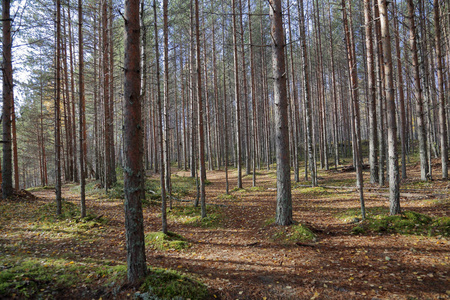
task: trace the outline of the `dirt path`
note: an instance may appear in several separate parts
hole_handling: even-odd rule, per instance
[[[449,262],[450,246],[446,238],[393,235],[350,235],[352,225],[335,218],[336,213],[350,207],[358,207],[357,193],[346,189],[331,190],[335,196],[330,198],[326,191],[321,194],[305,194],[301,188],[293,189],[293,201],[294,219],[312,228],[317,233],[317,241],[303,244],[284,244],[273,240],[272,236],[278,231],[289,229],[272,225],[264,225],[267,220],[275,215],[275,181],[269,172],[257,178],[258,191],[250,191],[251,176],[244,177],[244,190],[232,192],[234,199],[223,199],[216,197],[225,192],[224,171],[208,172],[207,203],[221,205],[224,219],[218,228],[198,228],[169,221],[169,229],[186,237],[193,246],[184,251],[159,251],[147,249],[148,265],[174,269],[194,275],[210,287],[213,297],[225,299],[377,299],[450,299]],[[89,200],[87,205],[110,220],[101,236],[88,247],[84,246],[78,249],[82,254],[98,259],[125,261],[123,207],[122,202],[98,201]],[[448,204],[431,206],[415,197],[402,198],[402,208],[421,211],[438,216],[448,215]],[[160,230],[159,207],[150,206],[144,209],[144,219],[147,232]],[[366,194],[366,204],[368,208],[388,205],[387,200],[378,193],[373,191]],[[55,197],[51,190],[43,190],[34,195],[51,202]],[[77,202],[79,198],[66,186],[62,192],[65,199]],[[233,173],[230,178],[231,187],[236,181],[236,177]],[[340,180],[343,174],[330,174]],[[178,205],[190,205],[185,203],[174,203]],[[189,175],[179,171],[178,175]]]

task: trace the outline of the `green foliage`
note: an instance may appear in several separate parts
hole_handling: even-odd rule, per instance
[[[381,214],[371,218],[368,218],[361,224],[352,229],[352,233],[356,234],[360,234],[368,232],[385,233],[391,233],[434,236],[439,235],[446,236],[450,235],[450,217],[442,217],[434,220],[429,216],[412,211],[406,211],[401,215],[396,215],[392,216],[382,215]]]
[[[124,199],[124,184],[123,180],[118,180],[109,190],[108,188],[107,194],[110,199]]]
[[[162,299],[204,299],[208,296],[208,292],[206,286],[199,282],[175,271],[171,270],[165,270],[153,268],[149,268],[149,273],[146,277],[144,282],[140,288],[141,291],[147,292],[151,295],[155,295]]]
[[[211,206],[207,205],[207,218],[201,218],[201,208],[192,206],[175,207],[168,213],[168,218],[177,222],[197,227],[210,228],[216,228],[220,226],[221,221],[223,217],[220,208],[216,206]]]
[[[182,236],[172,232],[165,234],[162,232],[149,232],[145,237],[146,245],[158,250],[170,250],[168,249],[180,250],[185,249],[189,247],[189,243]]]
[[[40,207],[37,212],[38,216],[38,220],[43,221],[48,221],[53,222],[59,220],[63,220],[70,219],[74,218],[80,214],[79,208],[71,202],[65,201],[63,199],[61,203],[62,207],[62,211],[61,215],[57,216],[56,214],[57,206],[55,201],[50,202]]]

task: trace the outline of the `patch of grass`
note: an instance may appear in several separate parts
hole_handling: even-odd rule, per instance
[[[118,180],[107,192],[108,197],[113,200],[118,199],[123,200],[124,198],[124,184],[123,180]]]
[[[368,232],[385,233],[394,233],[410,235],[418,235],[435,236],[439,235],[446,236],[450,235],[450,217],[443,217],[435,219],[420,213],[412,211],[406,211],[401,215],[388,216],[386,215],[380,215],[364,220],[358,227],[362,229],[355,228],[351,231],[356,234]]]
[[[275,240],[281,241],[287,243],[294,242],[302,242],[315,240],[316,236],[315,235],[309,228],[304,225],[300,224],[296,224],[289,227],[285,228],[284,227],[275,233],[272,237]]]
[[[237,196],[236,195],[223,193],[224,194],[219,194],[217,197],[217,199],[222,200],[227,200],[234,201],[238,200]]]
[[[244,188],[240,188],[236,187],[231,190],[231,192],[233,192],[242,193],[246,191]]]
[[[264,221],[263,226],[268,226],[274,224],[275,224],[276,219],[277,218],[273,217],[271,218],[270,218]]]
[[[336,214],[335,217],[344,221],[348,222],[356,218],[361,219],[361,208],[359,207],[357,208],[351,208]],[[382,215],[386,215],[389,213],[389,209],[387,207],[379,206],[377,207],[366,207],[366,217],[370,218],[371,217],[376,217]]]
[[[220,226],[221,221],[223,217],[221,211],[221,209],[217,206],[211,206],[207,205],[207,218],[201,218],[201,208],[192,206],[174,207],[170,213],[169,211],[168,217],[171,219],[183,224],[191,225],[196,227],[211,228],[216,228]]]
[[[34,192],[44,190],[48,190],[55,189],[55,187],[53,186],[41,186],[39,187],[35,187],[27,188],[26,190],[30,192]]]
[[[158,250],[169,250],[173,249],[176,250],[180,250],[188,248],[189,244],[184,237],[172,232],[168,232],[166,235],[162,232],[149,232],[145,237],[146,245]]]
[[[206,286],[196,280],[192,279],[173,270],[165,270],[153,268],[150,268],[145,280],[140,289],[142,292],[150,294],[147,296],[156,296],[160,299],[204,299],[208,296],[208,292]]]
[[[303,194],[305,194],[309,196],[326,196],[332,194],[328,189],[318,186],[320,187],[306,187],[308,188],[303,187],[299,188],[298,191]]]
[[[287,234],[287,239],[294,242],[306,241],[310,241],[315,239],[315,234],[307,227],[301,224],[297,224],[299,225],[293,225],[291,228],[291,232]]]
[[[257,192],[263,191],[267,190],[263,187],[257,186],[252,186],[254,187],[250,187],[246,189],[249,192]]]
[[[25,257],[18,255],[0,258],[2,269],[0,273],[0,296],[16,298],[31,298],[40,299],[55,298],[53,292],[66,290],[84,283],[89,283],[99,278],[109,276],[114,279],[117,272],[118,266],[113,266],[83,263],[62,259]],[[126,266],[119,267],[126,270]]]

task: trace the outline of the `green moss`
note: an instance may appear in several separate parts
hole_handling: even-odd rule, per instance
[[[35,192],[45,190],[55,189],[55,187],[53,186],[42,186],[38,187],[34,187],[25,189],[30,192]]]
[[[293,225],[286,229],[284,227],[276,232],[275,233],[272,237],[273,240],[277,240],[285,243],[298,242],[303,242],[315,240],[316,236],[315,235],[309,228],[304,225],[300,224],[295,224],[297,225]]]
[[[197,227],[210,228],[215,228],[219,227],[222,219],[223,218],[220,207],[216,206],[207,205],[207,218],[201,218],[201,208],[192,206],[174,207],[171,212],[168,213],[168,218],[177,222]]]
[[[172,232],[165,234],[162,232],[149,232],[145,237],[146,245],[159,250],[170,250],[168,249],[180,250],[185,249],[189,247],[189,243],[182,236]]]
[[[450,233],[450,218],[446,217],[439,218],[434,220],[429,216],[416,212],[410,211],[406,211],[401,215],[390,216],[382,215],[378,215],[374,217],[366,219],[360,226],[367,232],[408,234],[415,235],[426,235],[430,236],[441,235],[448,236]],[[354,228],[353,230],[359,230]]]
[[[292,231],[291,233],[287,235],[288,240],[295,242],[303,241],[307,241],[314,240],[315,238],[315,234],[307,227],[301,224],[297,224],[299,225],[293,225],[291,229]]]
[[[365,229],[360,226],[357,226],[353,228],[351,232],[352,234],[356,235],[360,234],[364,234],[365,233]]]
[[[238,200],[237,196],[232,194],[228,194],[224,193],[225,194],[219,194],[217,197],[217,199],[222,200],[228,200],[233,201]]]
[[[361,219],[362,219],[361,213],[361,209],[362,208],[359,207],[355,208],[351,208],[335,214],[335,217],[344,221],[348,222],[356,218]],[[372,217],[374,218],[381,215],[386,215],[389,213],[389,209],[386,207],[379,206],[377,207],[366,207],[366,217],[370,218]]]
[[[208,292],[206,286],[196,280],[190,278],[175,271],[151,268],[148,275],[146,277],[144,282],[140,288],[141,293],[143,292],[147,292],[151,295],[155,295],[160,298],[165,299],[204,299],[208,296]]]
[[[301,193],[310,196],[316,196],[314,197],[320,196],[324,196],[332,194],[332,193],[325,188],[323,187],[312,187],[304,188],[306,187],[302,187],[297,190]]]

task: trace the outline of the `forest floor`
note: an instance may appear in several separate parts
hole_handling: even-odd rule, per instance
[[[257,170],[256,187],[252,187],[252,175],[243,176],[243,189],[231,189],[236,185],[237,175],[236,170],[229,171],[230,195],[225,195],[225,171],[210,171],[206,174],[210,184],[206,187],[209,223],[191,222],[196,211],[189,210],[197,192],[190,190],[174,202],[168,221],[169,230],[183,236],[187,241],[187,249],[156,249],[146,246],[148,266],[177,270],[203,282],[208,288],[209,299],[450,299],[450,246],[447,231],[436,232],[417,223],[408,234],[400,234],[388,226],[374,231],[355,218],[359,213],[359,194],[355,187],[355,172],[343,172],[339,170],[319,171],[319,188],[307,187],[307,182],[293,183],[292,193],[294,220],[311,230],[306,232],[295,232],[300,226],[277,226],[273,224],[276,205],[276,171],[272,170]],[[85,222],[74,216],[63,222],[43,216],[54,200],[54,189],[37,189],[12,200],[0,201],[0,275],[0,297],[11,298],[84,298],[89,299],[136,298],[136,290],[118,284],[118,277],[126,261],[123,200],[112,197],[100,197],[92,191],[88,192],[87,207],[96,216]],[[419,182],[418,165],[408,166],[408,178],[401,183],[401,210],[418,212],[436,219],[447,220],[450,206],[450,181]],[[364,195],[368,218],[388,214],[388,190],[365,182]],[[146,233],[160,231],[160,207],[156,205],[144,205],[144,220]],[[63,199],[78,204],[77,187],[73,184],[63,186]],[[174,170],[174,181],[190,173]],[[40,272],[51,274],[46,280]],[[157,183],[157,175],[149,177]],[[436,165],[435,178],[440,169]],[[363,178],[369,178],[366,171]]]

